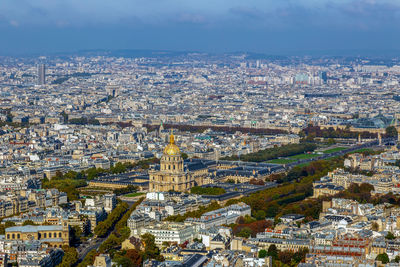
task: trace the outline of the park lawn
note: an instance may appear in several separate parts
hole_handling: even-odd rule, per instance
[[[347,149],[346,147],[338,147],[334,148],[323,151],[324,154],[327,154],[341,151]]]
[[[302,163],[295,166],[298,167],[302,168],[311,164],[313,162],[307,162],[303,163]]]
[[[146,193],[140,192],[136,192],[134,193],[130,193],[123,196],[126,197],[134,197],[139,196],[144,194]]]
[[[284,159],[274,159],[267,161],[267,163],[280,164],[286,164],[296,161],[295,159],[288,159],[282,158]]]
[[[308,159],[320,156],[321,155],[315,154],[297,154],[299,155],[295,155],[288,158],[289,159],[297,160],[304,159]]]

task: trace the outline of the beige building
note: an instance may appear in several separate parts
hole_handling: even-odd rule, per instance
[[[338,186],[334,184],[328,183],[324,184],[316,182],[314,182],[313,185],[313,198],[316,198],[326,196],[331,196],[336,194],[344,190],[345,188],[341,186]]]
[[[184,167],[184,163],[179,147],[175,144],[174,135],[171,133],[169,143],[164,150],[160,162],[160,169],[153,169],[149,171],[149,192],[159,192],[172,190],[177,191],[185,191],[190,190],[190,188],[196,185],[202,185],[204,178],[207,174],[207,168],[203,168],[195,171],[191,171]]]
[[[97,256],[96,255],[95,260],[93,266],[94,267],[110,267],[112,266],[112,262],[110,256],[107,254],[101,254]]]
[[[32,240],[39,240],[45,243],[49,244],[50,247],[61,247],[65,245],[69,246],[69,227],[66,221],[61,225],[47,225],[35,226],[31,225],[23,226],[17,226],[6,228],[5,233],[6,240],[19,240],[23,241]]]

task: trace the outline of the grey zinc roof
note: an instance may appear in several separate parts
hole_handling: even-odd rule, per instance
[[[60,225],[44,225],[38,226],[28,225],[26,226],[17,226],[6,228],[5,232],[17,232],[15,231],[21,232],[25,232],[30,233],[28,232],[45,231],[59,231],[63,230],[63,227]]]

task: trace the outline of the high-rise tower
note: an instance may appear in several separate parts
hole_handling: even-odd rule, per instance
[[[38,85],[44,85],[46,82],[46,75],[45,73],[46,69],[45,64],[39,64],[38,67]]]

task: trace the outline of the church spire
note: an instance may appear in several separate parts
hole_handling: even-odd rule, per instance
[[[171,128],[170,141],[169,143],[171,144],[175,144],[173,132],[173,131]]]

